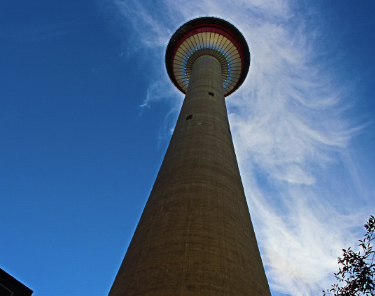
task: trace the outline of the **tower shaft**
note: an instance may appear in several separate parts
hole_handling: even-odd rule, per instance
[[[173,135],[148,201],[122,264],[109,294],[111,296],[138,296],[152,295],[169,296],[192,295],[261,296],[270,294],[246,201],[230,132],[224,96],[221,63],[215,58],[204,54],[194,62],[187,91]]]

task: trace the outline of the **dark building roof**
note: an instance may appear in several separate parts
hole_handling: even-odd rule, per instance
[[[0,296],[28,296],[32,295],[33,291],[17,280],[6,272],[0,268]]]

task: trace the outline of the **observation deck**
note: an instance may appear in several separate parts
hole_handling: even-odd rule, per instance
[[[245,79],[247,75],[250,65],[250,55],[249,48],[245,39],[241,32],[234,26],[228,22],[222,19],[214,17],[201,17],[189,21],[180,27],[173,35],[167,47],[165,61],[168,74],[173,83],[182,93],[186,94],[193,64],[200,56],[207,55],[215,57],[221,63],[224,96],[228,96],[238,89]]]

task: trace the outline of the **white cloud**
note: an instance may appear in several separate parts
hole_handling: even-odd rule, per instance
[[[352,227],[362,223],[365,216],[361,197],[354,203],[349,188],[351,184],[341,183],[340,197],[334,189],[335,175],[331,173],[346,167],[350,169],[345,179],[357,184],[355,163],[342,158],[352,138],[358,130],[343,118],[342,112],[345,108],[345,98],[350,89],[339,81],[334,70],[335,61],[326,59],[317,42],[324,32],[316,22],[314,26],[304,21],[304,14],[314,14],[295,6],[296,2],[279,0],[248,0],[226,1],[202,0],[198,1],[162,0],[156,2],[158,12],[134,0],[113,0],[124,19],[133,25],[131,30],[148,52],[163,61],[165,48],[169,38],[175,29],[189,19],[203,15],[215,15],[230,21],[242,31],[250,45],[252,59],[250,72],[246,81],[237,93],[228,98],[229,116],[237,155],[252,217],[271,287],[275,291],[291,295],[316,295],[332,283],[332,275],[337,269],[336,259],[342,248],[355,243]],[[144,106],[163,98],[163,94],[158,93],[159,85],[169,83],[165,74],[160,74],[160,80],[151,83]],[[160,73],[166,71],[160,62],[156,67]],[[171,89],[167,97],[179,96]],[[177,110],[175,102],[172,109]]]

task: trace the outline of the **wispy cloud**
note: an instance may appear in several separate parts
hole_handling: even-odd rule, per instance
[[[228,20],[238,27],[249,41],[252,57],[250,73],[244,85],[227,100],[230,120],[237,155],[252,217],[271,287],[275,291],[291,295],[317,295],[322,289],[330,286],[333,272],[337,269],[336,259],[342,248],[354,242],[353,227],[361,224],[366,216],[363,197],[359,196],[354,203],[353,195],[364,193],[349,189],[354,183],[359,188],[355,165],[346,154],[351,140],[358,132],[359,127],[354,127],[343,115],[348,106],[346,99],[354,90],[339,79],[334,67],[339,60],[323,50],[318,41],[324,37],[324,30],[315,19],[316,15],[313,10],[297,6],[294,1],[280,0],[241,0],[220,2],[213,0],[187,1],[175,0],[160,0],[147,6],[138,1],[128,0],[111,0],[127,24],[127,33],[133,32],[141,46],[159,61],[155,68],[159,73],[166,73],[162,64],[166,45],[171,35],[177,27],[191,18],[206,15],[215,15]],[[160,74],[159,81],[151,82],[147,97],[141,107],[149,106],[151,102],[181,96],[171,89],[166,96],[158,92],[160,84],[170,83],[165,74]],[[177,110],[180,103],[174,103],[172,110]]]
[[[59,37],[67,34],[72,31],[72,22],[66,22],[64,23],[53,24],[45,25],[36,25],[28,27],[9,27],[4,30],[0,30],[0,35],[5,39],[15,39],[22,42],[28,43],[32,42],[36,42]]]

